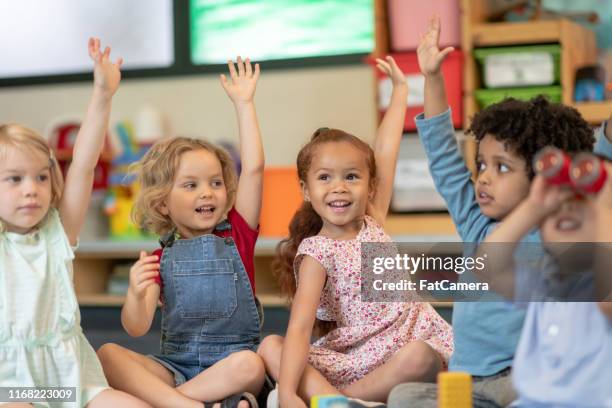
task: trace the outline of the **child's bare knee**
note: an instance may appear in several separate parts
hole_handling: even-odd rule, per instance
[[[235,375],[241,378],[245,384],[250,384],[261,383],[263,380],[265,372],[264,364],[261,358],[255,353],[251,351],[241,351],[234,353],[230,356],[231,366],[231,372],[235,373]]]
[[[436,375],[441,368],[441,362],[436,352],[427,344],[421,341],[416,341],[406,346],[399,350],[396,356],[398,361],[397,367],[401,371],[400,376],[408,380],[435,381]]]
[[[97,351],[97,355],[103,365],[108,364],[122,352],[123,348],[117,344],[111,343],[106,343],[100,347]]]
[[[269,335],[263,339],[256,353],[266,362],[273,360],[279,355],[282,349],[283,341],[283,337],[278,335]]]

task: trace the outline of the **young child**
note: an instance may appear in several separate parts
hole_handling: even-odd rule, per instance
[[[121,59],[114,63],[110,59],[110,47],[101,52],[99,39],[89,39],[89,54],[94,62],[94,88],[86,115],[75,142],[73,158],[64,183],[58,163],[44,139],[34,131],[17,124],[0,124],[0,250],[0,387],[75,387],[72,402],[52,403],[51,406],[74,407],[104,407],[114,405],[134,407],[149,406],[127,394],[109,389],[101,367],[95,353],[82,332],[79,309],[72,281],[72,263],[79,233],[84,221],[93,186],[94,168],[102,149],[110,115],[112,97],[119,86]]]
[[[260,340],[260,308],[254,296],[254,267],[253,260],[261,204],[264,160],[261,138],[253,100],[259,73],[259,64],[253,69],[248,58],[244,63],[239,56],[236,69],[232,61],[228,62],[231,80],[221,74],[221,83],[234,105],[238,119],[240,137],[241,173],[237,182],[233,162],[225,151],[202,140],[178,138],[161,141],[155,144],[140,161],[139,180],[141,188],[134,207],[135,220],[140,226],[160,235],[163,248],[148,257],[144,251],[131,269],[129,289],[122,312],[122,325],[131,336],[142,336],[149,330],[161,293],[162,308],[161,355],[144,356],[114,344],[106,344],[97,352],[111,384],[159,407],[201,407],[204,401],[222,401],[224,407],[239,407],[257,406],[253,395],[258,393],[264,381],[265,370],[262,362],[255,352]]]
[[[444,198],[462,241],[469,243],[482,242],[491,232],[527,194],[534,173],[531,164],[534,156],[543,146],[552,145],[569,152],[591,150],[594,142],[593,132],[576,110],[559,104],[551,104],[541,96],[527,102],[509,99],[483,109],[473,117],[469,131],[475,136],[477,143],[477,175],[474,183],[457,146],[440,66],[452,47],[440,51],[438,44],[440,29],[439,17],[431,18],[426,34],[422,37],[418,52],[419,64],[425,79],[425,112],[417,117],[416,122],[420,138],[429,160],[429,168],[437,189]],[[506,302],[455,302],[453,309],[454,352],[448,370],[469,372],[473,377],[474,403],[476,407],[496,405],[506,406],[517,397],[511,383],[510,372],[525,313]],[[389,396],[389,407],[437,407],[437,388],[436,384],[412,383],[397,386]],[[612,136],[599,138],[598,151],[612,151]],[[536,229],[523,237],[526,242],[539,242],[539,233]]]
[[[586,302],[583,294],[575,303],[570,296],[562,301],[537,301],[528,303],[526,319],[515,357],[513,379],[520,399],[512,407],[612,407],[612,391],[609,386],[612,375],[612,310],[609,302]],[[591,244],[569,249],[566,243],[590,243],[597,240],[597,213],[606,210],[597,208],[597,201],[605,201],[605,196],[596,200],[579,197],[565,187],[550,185],[540,176],[536,176],[529,194],[486,240],[482,248],[495,263],[495,274],[509,275],[515,283],[509,286],[517,303],[532,299],[545,299],[558,292],[558,287],[572,285],[565,293],[570,294],[593,286],[584,284],[585,275],[580,272],[594,269]],[[520,259],[514,260],[514,251],[522,237],[532,229],[540,227],[544,247],[537,265],[529,265]],[[611,263],[605,266],[606,282],[610,281]],[[601,191],[602,195],[610,194],[612,183],[608,180],[607,191]],[[508,243],[502,248],[497,248],[495,242]],[[577,257],[581,259],[579,269],[575,269]]]
[[[312,396],[319,394],[340,394],[369,401],[384,401],[391,388],[400,382],[410,380],[434,381],[438,372],[444,368],[451,353],[452,334],[448,325],[429,304],[416,302],[374,303],[361,301],[361,244],[367,242],[391,242],[382,227],[388,210],[406,105],[407,87],[404,75],[390,56],[385,60],[377,60],[379,69],[391,76],[393,87],[391,103],[377,133],[374,149],[356,137],[337,129],[319,129],[298,154],[297,167],[304,198],[303,206],[294,216],[290,225],[290,236],[279,245],[281,287],[286,289],[293,301],[286,338],[271,335],[264,340],[258,352],[263,358],[267,369],[279,383],[278,396],[282,407],[305,407]],[[335,327],[313,345],[309,345],[315,318]],[[363,403],[354,401],[353,406],[370,406]]]

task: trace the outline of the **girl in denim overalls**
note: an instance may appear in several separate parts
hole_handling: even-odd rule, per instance
[[[205,401],[220,401],[223,407],[252,407],[257,405],[253,395],[259,392],[264,380],[265,370],[262,362],[255,352],[260,340],[261,310],[254,296],[253,256],[261,203],[264,156],[253,99],[260,68],[256,63],[254,71],[248,59],[244,63],[238,56],[237,71],[232,61],[228,62],[231,79],[221,76],[221,83],[234,105],[239,121],[242,170],[237,184],[233,161],[222,149],[201,140],[182,138],[167,139],[156,143],[140,162],[139,173],[140,190],[134,208],[135,221],[142,227],[161,235],[162,248],[149,257],[144,251],[131,269],[129,289],[122,312],[122,325],[131,336],[142,336],[149,330],[161,294],[162,308],[161,353],[154,356],[144,356],[114,344],[106,344],[98,352],[110,385],[139,397],[157,407],[201,407]]]

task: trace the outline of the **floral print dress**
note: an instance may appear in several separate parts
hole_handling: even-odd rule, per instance
[[[307,255],[318,261],[326,270],[327,278],[317,311],[317,319],[336,322],[337,327],[311,345],[308,360],[311,365],[323,374],[332,385],[340,389],[347,387],[386,362],[403,346],[413,341],[424,341],[438,353],[445,368],[453,350],[453,339],[451,327],[427,302],[364,302],[361,298],[361,244],[365,242],[392,242],[390,238],[372,217],[366,215],[363,226],[354,240],[337,240],[321,236],[315,236],[304,239],[299,246],[294,265],[296,275],[303,257]]]

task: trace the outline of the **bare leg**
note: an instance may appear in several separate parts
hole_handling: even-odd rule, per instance
[[[219,361],[190,380],[183,384],[177,387],[177,390],[186,396],[194,400],[201,401],[218,401],[238,393],[247,392],[257,395],[261,389],[264,381],[265,369],[263,362],[259,356],[254,352],[245,350],[236,352]],[[245,403],[248,408],[248,403]]]
[[[102,346],[97,352],[109,383],[113,388],[127,392],[159,408],[195,407],[202,408],[202,402],[193,400],[182,394],[175,387],[174,375],[158,362],[115,344],[109,343]]]
[[[8,404],[2,405],[1,404],[2,408],[32,408],[33,406],[32,404],[26,403],[10,403]]]
[[[105,390],[97,395],[87,404],[87,408],[99,408],[112,407],[114,406],[124,408],[151,408],[151,405],[131,395],[121,391],[115,390]]]
[[[298,394],[308,405],[312,396],[324,394],[343,394],[338,390],[332,386],[320,372],[310,365],[306,364],[298,389]],[[263,340],[257,352],[262,358],[265,364],[267,371],[274,379],[278,381],[280,370],[280,364],[282,348],[284,339],[280,336],[276,335],[270,335]]]
[[[359,380],[342,390],[347,396],[369,401],[386,401],[391,389],[396,385],[407,382],[435,382],[437,373],[442,369],[442,362],[439,356],[426,342],[416,341],[405,345],[388,361]]]

